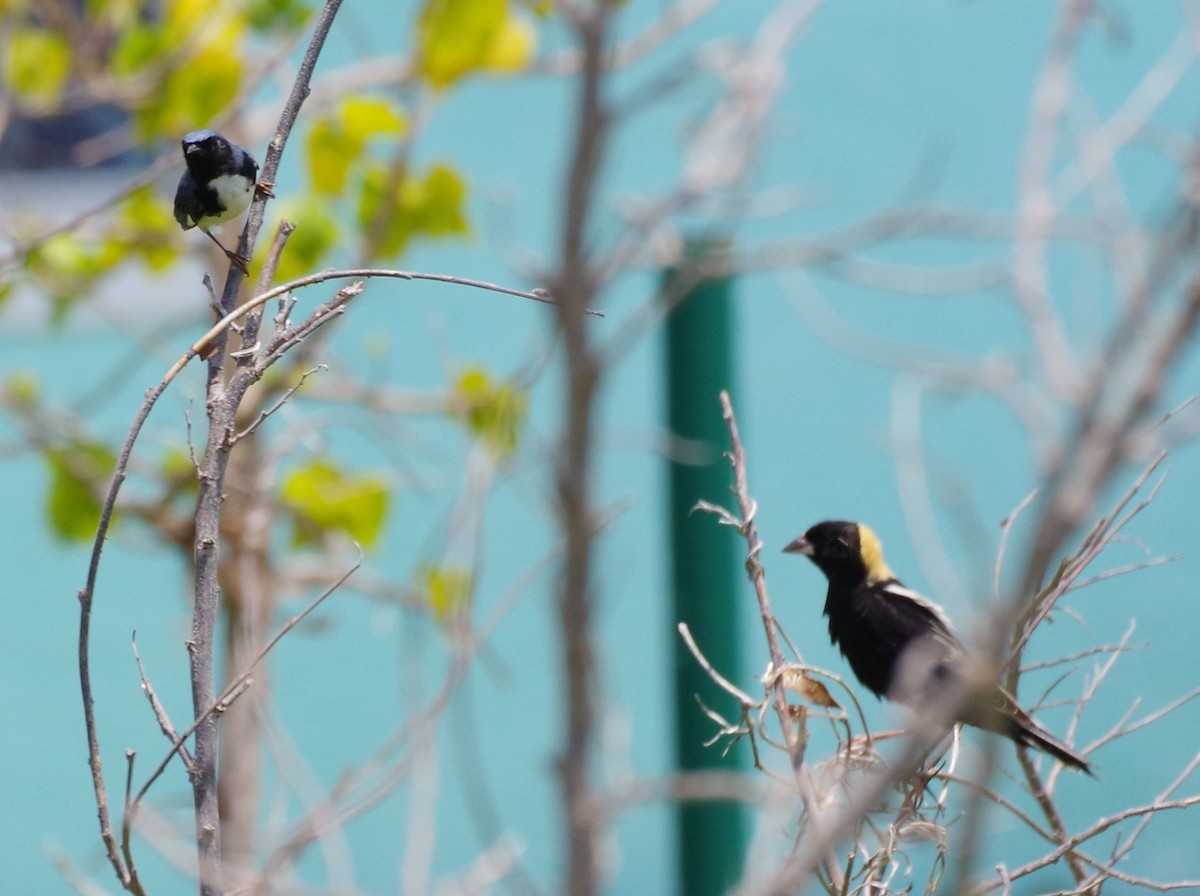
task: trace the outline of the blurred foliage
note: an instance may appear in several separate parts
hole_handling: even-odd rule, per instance
[[[52,534],[65,541],[87,541],[94,536],[100,516],[102,488],[111,476],[117,456],[106,446],[90,442],[78,441],[64,447],[50,448],[43,453],[50,470],[50,484],[46,508]]]
[[[294,33],[305,25],[313,11],[312,7],[301,0],[250,0],[244,6],[242,10],[252,28],[261,32],[279,31],[288,34]]]
[[[397,171],[381,164],[367,168],[363,182],[357,216],[358,227],[363,236],[374,243],[374,256],[392,257],[400,254],[414,236],[445,237],[468,234],[470,229],[463,210],[467,188],[459,175],[449,165],[437,164],[424,176],[396,176]]]
[[[281,101],[278,92],[259,89],[292,71],[319,0],[255,0],[217,5],[207,0],[91,0],[63,5],[50,0],[0,0],[0,77],[10,119],[46,122],[94,108],[107,129],[72,149],[80,167],[130,156],[139,167],[118,178],[132,184],[99,209],[83,210],[76,221],[48,220],[32,209],[0,208],[7,246],[0,245],[0,303],[16,283],[43,296],[60,322],[110,277],[129,265],[166,273],[188,252],[212,253],[208,241],[180,229],[172,214],[172,187],[183,166],[178,140],[188,130],[212,126],[244,145],[262,162],[265,141],[247,130],[250,122],[272,121]],[[461,239],[471,234],[468,178],[452,158],[428,158],[417,144],[438,104],[424,103],[422,129],[412,127],[411,103],[434,92],[441,103],[464,78],[516,72],[529,65],[537,49],[536,20],[552,13],[554,4],[524,0],[424,0],[395,31],[397,51],[406,32],[413,36],[408,59],[341,94],[326,92],[303,110],[291,140],[288,160],[299,175],[276,187],[267,215],[297,223],[278,264],[276,281],[295,279],[333,265],[393,262],[417,240]],[[77,415],[47,410],[34,380],[11,379],[0,393],[6,411],[30,433],[61,427],[29,440],[50,471],[45,510],[56,538],[91,539],[116,458],[107,446],[73,436],[84,429]],[[353,470],[325,456],[291,469],[270,489],[294,545],[319,548],[347,538],[369,548],[378,544],[395,499],[388,477]],[[441,413],[500,460],[516,451],[526,415],[527,395],[522,388],[475,365],[457,372]],[[140,507],[126,504],[126,515],[157,523],[170,543],[179,544],[190,515],[185,501],[198,489],[191,453],[175,446],[138,471],[156,497]],[[472,587],[470,571],[425,565],[417,575],[432,615],[444,621],[467,601]],[[278,395],[295,378],[277,369],[263,383],[264,395]],[[261,264],[274,221],[268,218],[253,259]],[[321,67],[314,86],[338,72]]]
[[[472,579],[471,570],[464,568],[423,564],[416,568],[417,589],[422,604],[439,623],[445,623],[457,617],[468,608],[472,587]]]
[[[403,135],[407,124],[403,111],[381,97],[354,95],[345,98],[330,112],[319,117],[309,129],[305,143],[308,164],[313,190],[323,196],[337,196],[345,190],[351,169],[361,158],[369,140],[380,136],[395,137]]]
[[[184,168],[178,140],[201,126],[218,129],[264,163],[268,129],[282,106],[281,92],[303,51],[307,27],[321,0],[250,0],[215,4],[208,0],[0,0],[0,139],[11,121],[32,126],[45,149],[63,134],[61,152],[52,163],[30,151],[21,164],[131,165],[108,181],[115,193],[92,208],[75,207],[53,220],[38,209],[0,207],[0,302],[15,285],[43,297],[59,322],[119,273],[134,267],[155,273],[171,271],[187,251],[217,258],[204,236],[181,230],[172,214],[173,186]],[[454,87],[471,75],[517,72],[529,64],[536,50],[535,16],[523,0],[422,0],[405,20],[394,14],[380,31],[380,44],[398,56],[395,66],[359,66],[368,59],[352,58],[346,79],[323,59],[310,103],[303,108],[252,259],[260,264],[270,246],[273,223],[281,217],[296,223],[274,275],[281,282],[330,267],[394,261],[417,241],[461,239],[471,235],[468,178],[456,160],[424,153],[417,142]],[[265,522],[270,551],[290,546],[338,554],[351,542],[376,549],[398,504],[393,477],[366,470],[357,458],[296,456],[289,415],[280,414],[249,437],[264,440],[283,427],[263,478],[229,476],[222,522],[222,563],[246,535],[246,519]],[[104,437],[81,437],[96,407],[53,408],[32,377],[13,377],[0,388],[0,411],[17,424],[23,445],[49,471],[43,506],[53,537],[69,542],[92,541],[117,459]],[[127,473],[137,484],[120,495],[124,524],[191,559],[198,477],[194,454],[205,443],[179,415],[172,426],[188,432],[170,444],[138,442]],[[446,396],[424,401],[420,414],[434,407],[441,433],[457,444],[463,431],[499,459],[516,450],[527,411],[525,390],[476,366],[457,373]],[[468,609],[475,583],[471,567],[425,564],[399,572],[400,581],[416,580],[423,605],[438,623],[452,622]],[[318,364],[296,352],[275,366],[247,397],[241,411],[261,422],[287,399],[289,414],[304,400],[304,389],[286,394],[301,365]],[[286,559],[272,557],[272,586],[284,596],[293,588]],[[96,372],[96,393],[129,385],[115,373]],[[222,572],[222,598],[236,601],[238,571]],[[323,351],[322,330],[307,337],[302,348]],[[241,221],[231,221],[220,239],[228,246]],[[365,401],[353,408],[355,416],[373,413]],[[155,341],[147,356],[171,353]],[[146,368],[114,358],[141,376]],[[337,83],[354,83],[354,90],[335,93]],[[411,32],[408,58],[398,58]],[[94,129],[72,129],[81,120]]]
[[[462,370],[456,380],[450,408],[473,435],[482,440],[497,458],[504,458],[511,454],[517,446],[521,427],[525,419],[527,408],[526,392],[510,381],[496,382],[482,367],[474,366]]]
[[[298,203],[284,201],[281,218],[300,223],[288,239],[287,251],[282,254],[276,272],[276,279],[284,282],[296,279],[321,268],[338,246],[342,231],[323,203],[318,198],[310,196]],[[260,239],[255,252],[255,260],[261,262],[269,249],[269,242]]]
[[[214,5],[208,0],[96,0],[64,5],[47,0],[6,0],[0,4],[0,76],[11,116],[42,120],[95,107],[123,112],[126,120],[75,152],[82,164],[95,164],[131,148],[164,158],[181,171],[177,140],[186,131],[212,125],[242,143],[261,161],[263,153],[238,125],[263,117],[250,111],[260,83],[293,64],[296,45],[319,4],[314,0],[266,0]],[[516,72],[530,64],[537,46],[534,20],[550,10],[516,0],[424,0],[415,16],[412,65],[400,65],[376,84],[335,96],[301,116],[294,142],[303,148],[299,196],[288,190],[268,209],[298,223],[276,274],[285,280],[347,260],[356,265],[396,259],[417,239],[452,239],[470,235],[467,179],[452,160],[415,164],[406,100],[422,83],[444,92],[469,74]],[[207,241],[183,234],[171,218],[171,197],[159,186],[142,186],[114,199],[110,209],[87,216],[69,231],[54,232],[55,224],[18,209],[0,209],[6,231],[13,236],[10,257],[0,254],[0,302],[18,279],[28,280],[52,302],[59,320],[121,265],[138,261],[156,273],[169,269],[185,250],[210,252]],[[268,121],[280,101],[272,94],[267,112]],[[259,240],[259,261],[268,241]]]
[[[30,26],[13,28],[5,37],[3,51],[3,71],[6,87],[33,111],[42,112],[54,109],[62,99],[71,71],[71,47],[66,37],[48,29]]]
[[[341,533],[366,548],[374,546],[378,540],[389,507],[390,489],[386,479],[379,475],[346,473],[329,461],[318,460],[292,471],[284,478],[280,495],[283,505],[293,513],[293,544],[300,546],[316,546],[324,543],[329,534]]]
[[[420,74],[435,88],[446,88],[464,76],[480,70],[499,72],[519,71],[528,64],[535,50],[536,38],[531,24],[505,0],[426,0],[420,16],[418,28],[419,47],[417,61]]]
[[[164,481],[171,483],[178,483],[183,487],[177,491],[181,494],[193,495],[199,492],[199,484],[194,460],[188,452],[178,448],[167,447],[159,458],[158,471]]]

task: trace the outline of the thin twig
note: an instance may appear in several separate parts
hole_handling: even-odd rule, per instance
[[[815,838],[825,828],[820,802],[804,763],[807,735],[797,723],[796,716],[788,702],[785,682],[782,673],[786,666],[776,633],[776,621],[771,607],[761,560],[762,545],[755,522],[757,506],[749,491],[744,452],[730,396],[724,389],[719,396],[722,413],[730,437],[730,449],[726,454],[734,475],[733,491],[738,507],[737,526],[747,545],[745,568],[754,589],[770,657],[772,681],[770,685],[775,713],[781,728],[793,775]],[[827,847],[820,852],[820,861],[833,886],[839,890],[843,885],[842,871]]]
[[[177,743],[163,758],[138,791],[132,803],[135,810],[144,799],[149,789],[165,770],[174,756],[186,741],[210,715],[225,711],[246,688],[256,667],[278,643],[282,638],[340,588],[361,567],[362,557],[360,548],[359,559],[334,582],[330,585],[300,613],[290,618],[262,648],[249,664],[199,716],[180,736]]]
[[[257,430],[268,418],[280,410],[293,395],[304,386],[309,377],[319,372],[327,371],[329,367],[323,363],[318,365],[302,373],[299,379],[280,396],[272,406],[261,411],[254,421],[232,438],[235,443],[247,437]]]
[[[681,622],[677,626],[680,635],[697,662],[716,684],[745,706],[757,706],[759,701],[756,701],[735,685],[728,681],[711,663],[699,648],[696,643],[687,624]]]
[[[191,755],[178,736],[165,709],[162,705],[153,689],[147,676],[137,647],[135,630],[131,639],[131,648],[139,674],[142,688],[150,704],[161,731],[179,752],[186,768],[190,774],[192,770],[192,760]]]

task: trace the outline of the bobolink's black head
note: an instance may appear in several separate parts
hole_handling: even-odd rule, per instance
[[[869,527],[861,523],[846,521],[825,521],[815,525],[784,548],[785,552],[798,553],[808,556],[830,581],[872,583],[893,579],[894,575],[884,561],[880,540]]]

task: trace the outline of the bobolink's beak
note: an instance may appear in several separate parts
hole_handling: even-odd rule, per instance
[[[786,553],[798,553],[811,557],[813,554],[813,546],[802,534],[787,545],[782,551]]]

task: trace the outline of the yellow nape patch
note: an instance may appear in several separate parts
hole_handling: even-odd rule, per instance
[[[858,529],[860,545],[860,553],[866,572],[866,580],[869,585],[896,578],[894,574],[885,561],[883,555],[882,545],[878,537],[871,528],[859,522]]]

